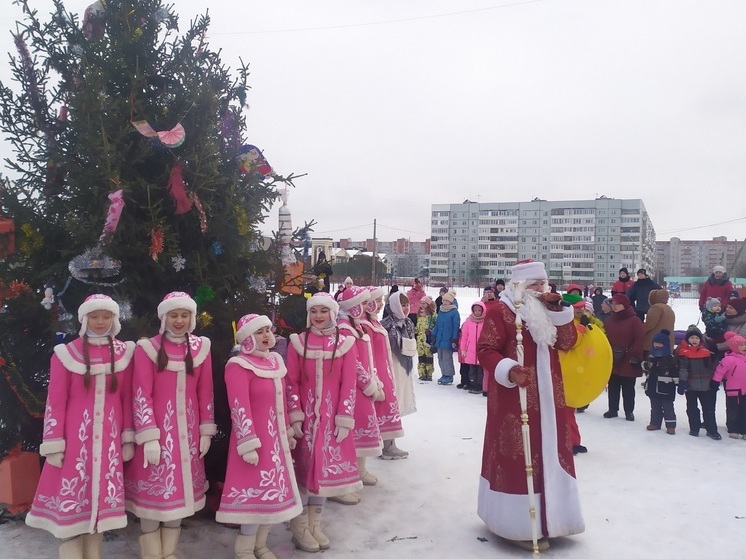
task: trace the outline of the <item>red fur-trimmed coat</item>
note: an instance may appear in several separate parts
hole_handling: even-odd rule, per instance
[[[91,375],[88,388],[84,386],[85,366],[82,337],[68,344],[56,346],[51,360],[50,377],[40,452],[42,456],[64,452],[61,469],[47,462],[44,466],[34,500],[25,522],[30,526],[46,530],[61,539],[125,527],[127,523],[124,497],[122,443],[134,442],[131,401],[132,358],[136,344],[113,340],[114,363],[117,385],[115,392],[109,392],[111,372],[111,349],[106,338],[89,339],[88,354]]]
[[[531,524],[528,512],[528,491],[521,428],[521,410],[518,387],[508,387],[495,379],[500,378],[506,383],[508,370],[517,363],[517,347],[515,314],[503,300],[488,309],[478,346],[478,358],[488,378],[487,416],[479,493],[478,513],[490,530],[502,537],[515,540],[531,540]],[[577,336],[571,308],[549,314],[557,330],[557,339],[553,348],[542,344],[538,347],[524,323],[523,334],[524,364],[535,369],[536,373],[526,390],[534,489],[540,521],[540,534],[551,537],[581,533],[584,527],[576,484],[571,435],[567,420],[563,380],[557,349],[568,350],[576,344]]]

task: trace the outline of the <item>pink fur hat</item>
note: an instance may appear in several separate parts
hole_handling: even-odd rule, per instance
[[[266,315],[248,314],[240,318],[237,326],[236,339],[237,343],[241,346],[241,350],[250,354],[258,347],[254,334],[263,327],[272,327],[272,322]],[[270,348],[274,346],[274,335],[270,333]]]
[[[87,332],[87,315],[92,312],[98,310],[103,310],[111,312],[113,316],[112,326],[110,333],[112,337],[116,336],[121,330],[121,325],[119,321],[120,310],[118,305],[111,297],[101,294],[94,294],[87,297],[78,309],[78,318],[81,324],[79,335],[82,336]]]
[[[746,338],[732,331],[729,331],[724,334],[727,343],[730,349],[734,353],[739,353],[739,345],[746,343]]]
[[[187,332],[192,333],[196,327],[196,322],[197,306],[195,301],[186,292],[175,291],[166,295],[158,306],[157,311],[158,316],[161,321],[161,326],[159,331],[161,334],[165,331],[166,325],[166,315],[173,310],[183,309],[191,312],[190,325]]]

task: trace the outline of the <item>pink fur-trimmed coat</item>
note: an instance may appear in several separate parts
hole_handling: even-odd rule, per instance
[[[335,350],[335,333],[323,334],[312,329],[308,332],[291,335],[287,358],[288,380],[288,406],[291,423],[302,421],[303,435],[293,452],[297,482],[312,494],[323,496],[337,496],[362,489],[357,463],[353,435],[356,394],[356,362],[355,337],[340,331]],[[336,425],[351,429],[348,436],[338,443],[334,434]]]
[[[403,437],[404,435],[398,401],[395,392],[395,382],[392,363],[392,359],[387,330],[376,320],[365,320],[361,322],[364,329],[370,337],[373,356],[373,363],[379,379],[383,383],[384,401],[375,402],[378,421],[382,439],[387,440]]]
[[[85,363],[83,349],[83,338],[79,338],[68,344],[56,346],[51,360],[50,377],[40,452],[44,457],[59,452],[64,453],[61,469],[47,462],[44,466],[34,500],[25,522],[30,526],[47,530],[60,539],[126,527],[126,523],[121,444],[134,441],[130,392],[134,343],[113,340],[114,364],[117,386],[114,392],[109,391],[111,376],[111,348],[106,338],[91,338],[87,347],[91,375],[88,389],[84,385]]]
[[[356,338],[355,344],[357,356],[356,370],[357,378],[357,389],[354,414],[355,422],[355,427],[353,431],[357,457],[377,456],[381,454],[382,446],[380,430],[373,398],[379,387],[379,382],[373,366],[373,358],[369,335],[365,334],[359,339],[354,326],[344,318],[339,318],[338,323],[340,330],[348,335]]]
[[[286,393],[286,368],[280,354],[267,352],[266,356],[242,353],[228,361],[225,371],[225,380],[232,423],[224,488],[216,518],[217,522],[243,524],[275,524],[297,517],[302,511],[301,498],[296,481],[288,439],[293,434],[288,432],[289,420],[285,407]],[[256,450],[259,458],[257,465],[248,464],[241,456],[252,450]]]
[[[207,484],[203,460],[199,458],[200,435],[215,435],[212,368],[210,356],[210,339],[189,334],[188,343],[193,360],[193,374],[187,374],[185,360],[187,344],[184,340],[179,343],[170,340],[166,334],[139,341],[134,358],[132,395],[136,446],[134,458],[125,469],[126,509],[141,518],[163,521],[175,520],[190,516],[204,507]],[[156,466],[149,464],[144,467],[144,444],[151,440],[159,441],[161,448],[160,463]],[[168,355],[168,363],[165,369],[159,372],[156,364],[157,354],[162,342]]]

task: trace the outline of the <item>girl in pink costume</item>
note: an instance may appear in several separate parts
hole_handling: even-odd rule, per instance
[[[234,559],[270,559],[275,557],[266,545],[271,524],[280,523],[298,516],[302,510],[301,498],[297,487],[290,450],[296,446],[285,408],[286,392],[286,368],[281,355],[269,351],[275,344],[271,321],[267,316],[250,314],[239,319],[236,339],[240,346],[239,355],[230,359],[225,370],[225,380],[232,421],[226,476],[220,506],[215,518],[219,522],[241,525],[234,546]]]
[[[139,538],[141,558],[175,559],[182,519],[204,508],[207,485],[203,458],[209,449],[212,437],[215,433],[212,370],[209,339],[190,335],[196,326],[196,302],[185,292],[172,292],[165,296],[157,310],[161,324],[159,336],[139,341],[135,352],[132,390],[136,446],[135,459],[125,468],[126,509],[140,518],[143,535]]]
[[[370,297],[365,305],[366,317],[361,323],[365,331],[369,334],[373,351],[374,367],[383,386],[384,399],[375,403],[376,411],[383,444],[382,459],[401,459],[408,457],[408,452],[400,449],[396,446],[395,439],[404,436],[398,402],[395,391],[395,384],[391,352],[387,330],[380,323],[377,316],[383,308],[385,291],[383,287],[370,287]]]
[[[355,443],[359,473],[363,484],[371,486],[377,484],[377,478],[366,470],[366,458],[370,456],[380,456],[382,447],[380,431],[374,403],[384,400],[383,386],[375,371],[372,349],[369,336],[363,329],[360,321],[365,317],[364,305],[371,295],[367,289],[357,286],[351,286],[344,291],[338,299],[340,310],[338,321],[339,329],[355,337],[358,361],[356,365],[357,387],[355,406],[355,425],[353,436]],[[346,504],[355,504],[361,500],[357,494],[351,493],[340,498],[354,501],[342,500]]]
[[[120,332],[119,306],[108,296],[96,294],[88,297],[78,310],[81,337],[65,345],[57,345],[52,356],[42,442],[40,452],[46,459],[32,507],[26,518],[28,526],[46,530],[64,541],[59,545],[59,558],[64,559],[100,559],[103,531],[126,527],[123,475],[123,462],[133,458],[135,437],[132,423],[131,394],[132,357],[136,345],[132,342],[121,342],[114,337]]]
[[[742,438],[746,440],[746,338],[732,331],[727,331],[724,336],[730,350],[722,359],[716,369],[711,382],[715,391],[721,380],[725,382],[726,406],[726,425],[729,437],[735,439]]]
[[[290,522],[295,547],[310,552],[328,548],[331,543],[321,529],[321,517],[326,497],[342,495],[362,489],[357,463],[354,440],[349,435],[354,426],[357,353],[355,347],[356,337],[339,330],[336,321],[339,305],[328,293],[318,292],[307,300],[307,332],[291,335],[288,351],[288,406],[291,424],[298,443],[294,451],[295,470],[304,506],[301,514]]]

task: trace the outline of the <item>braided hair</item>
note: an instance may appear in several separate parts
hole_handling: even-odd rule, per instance
[[[161,343],[157,355],[156,363],[158,372],[161,372],[166,369],[169,360],[168,355],[165,349],[164,337],[162,334]],[[193,356],[192,357],[189,341],[189,334],[187,334],[185,361],[186,370],[187,374],[193,375],[194,371]]]
[[[108,334],[107,338],[109,343],[110,353],[110,365],[111,371],[109,385],[109,392],[112,393],[116,391],[118,386],[118,383],[115,371],[115,354],[113,340],[112,336]],[[84,376],[84,385],[86,389],[89,389],[91,376],[90,370],[89,345],[89,337],[86,332],[83,336],[83,357],[86,368]]]

